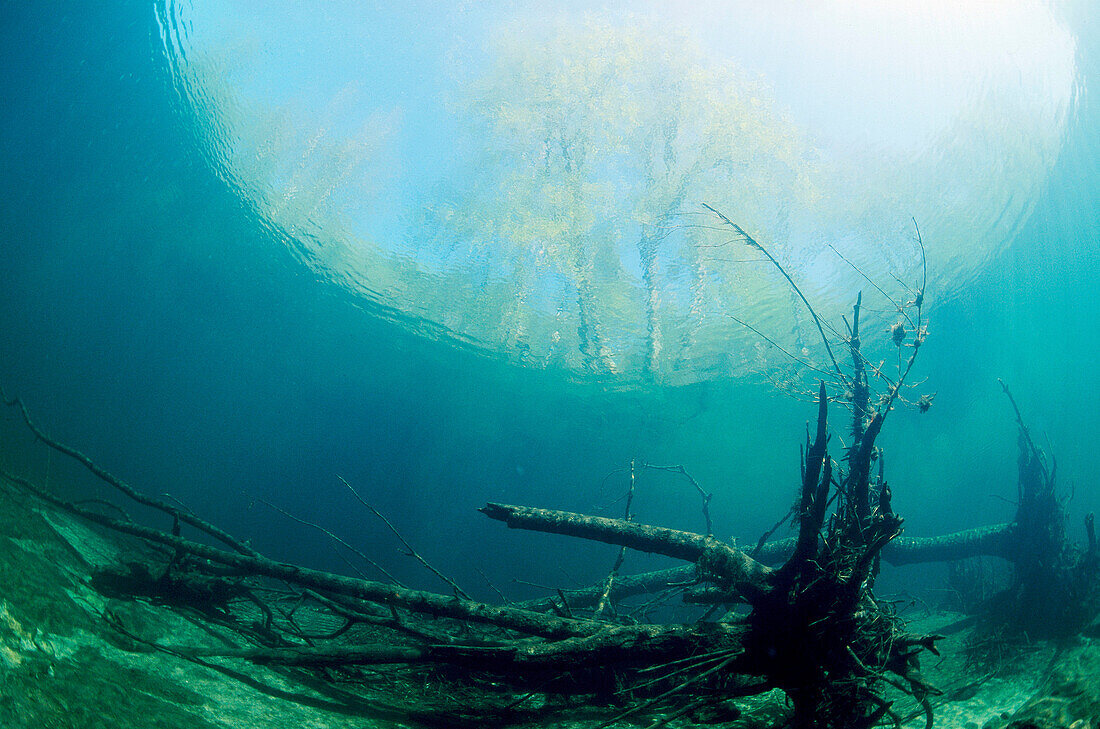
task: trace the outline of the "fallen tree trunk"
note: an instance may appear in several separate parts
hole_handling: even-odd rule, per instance
[[[931,647],[933,638],[905,635],[894,620],[884,620],[862,577],[853,582],[851,574],[868,574],[871,559],[888,540],[875,538],[837,551],[828,534],[847,540],[835,525],[822,541],[807,538],[821,528],[824,515],[822,496],[831,482],[824,441],[827,398],[821,387],[818,438],[810,452],[820,454],[824,469],[807,469],[804,486],[810,508],[801,525],[808,552],[794,555],[778,572],[713,537],[619,520],[527,507],[488,504],[482,511],[514,528],[534,529],[601,541],[691,561],[703,579],[722,590],[738,594],[755,608],[747,620],[733,618],[687,625],[630,624],[555,615],[517,607],[500,606],[328,573],[212,546],[101,513],[64,500],[26,480],[5,473],[5,478],[53,505],[102,526],[168,549],[172,555],[162,574],[176,573],[173,585],[185,581],[188,569],[211,576],[232,568],[237,590],[242,576],[272,578],[336,598],[361,604],[360,613],[370,613],[369,605],[388,607],[399,624],[398,610],[456,621],[467,628],[443,640],[412,636],[386,643],[301,645],[301,631],[278,633],[269,608],[267,631],[277,637],[277,645],[241,650],[206,650],[177,646],[156,646],[193,659],[216,656],[303,667],[356,666],[384,663],[410,665],[453,665],[506,680],[517,689],[541,681],[570,686],[569,692],[591,693],[597,676],[610,675],[627,685],[639,708],[683,694],[696,701],[779,686],[794,697],[800,725],[823,718],[822,726],[851,728],[876,724],[882,704],[873,690],[883,670],[893,671],[924,693],[910,659],[919,649]],[[879,517],[866,530],[894,536],[896,518]],[[641,680],[642,672],[667,664],[665,679]],[[480,624],[506,633],[467,632]],[[850,653],[836,651],[838,639]]]
[[[3,472],[4,479],[33,493],[40,498],[64,510],[112,530],[140,538],[150,543],[165,546],[179,554],[184,554],[236,569],[243,573],[271,578],[332,594],[354,598],[375,604],[396,607],[424,614],[498,626],[530,635],[558,638],[590,634],[602,628],[603,623],[554,616],[527,610],[488,604],[341,575],[292,564],[278,562],[262,556],[252,556],[220,549],[135,523],[104,515],[63,500],[25,480]]]
[[[564,589],[560,591],[561,595],[523,601],[517,605],[528,609],[542,611],[562,609],[562,599],[571,607],[584,608],[595,606],[605,594],[612,600],[616,601],[642,594],[656,594],[695,583],[696,568],[690,564],[661,570],[637,574],[619,575],[609,591],[605,591],[605,583],[578,589]]]
[[[1005,523],[961,531],[934,537],[898,537],[884,547],[881,553],[882,561],[894,566],[955,561],[985,556],[1012,560],[1017,551],[1014,545],[1014,523]],[[699,581],[698,571],[692,564],[655,571],[619,576],[611,592],[613,599],[620,600],[638,595],[659,593],[667,590],[686,587]],[[757,552],[755,560],[764,566],[780,565],[792,556],[797,539],[792,537],[765,543]],[[580,608],[594,606],[602,593],[602,584],[576,589],[565,589],[560,591],[571,607]],[[519,603],[527,609],[546,610],[560,607],[561,599],[555,595]]]
[[[773,571],[739,550],[714,538],[678,530],[648,526],[620,520],[545,509],[489,503],[479,511],[494,519],[505,522],[510,528],[523,529],[560,534],[624,546],[643,552],[656,553],[696,563],[709,575],[746,595],[761,594],[769,589]]]
[[[1012,561],[1014,553],[1015,524],[1009,523],[975,528],[934,537],[896,538],[882,552],[882,560],[895,566],[934,562],[956,561],[981,556],[990,556]]]
[[[566,600],[554,607],[563,614],[472,601],[457,589],[451,596],[334,574],[268,559],[182,509],[145,497],[101,469],[80,452],[52,440],[32,422],[22,402],[11,400],[35,435],[52,448],[74,458],[121,493],[172,517],[171,533],[103,514],[61,499],[21,478],[6,478],[41,499],[99,525],[138,538],[161,549],[138,573],[147,575],[142,594],[155,596],[157,588],[187,593],[191,608],[208,599],[207,619],[235,628],[253,647],[222,649],[156,645],[194,660],[217,656],[316,669],[321,679],[338,667],[342,686],[367,685],[378,676],[362,667],[387,663],[411,678],[406,696],[417,696],[439,681],[454,688],[451,708],[499,726],[535,694],[542,696],[539,718],[575,707],[577,698],[591,706],[626,706],[612,721],[663,707],[671,718],[705,706],[715,709],[732,697],[779,688],[791,699],[795,729],[870,729],[892,713],[880,690],[887,683],[907,693],[932,713],[927,697],[935,692],[919,675],[919,654],[935,650],[937,636],[908,634],[890,605],[876,601],[873,588],[882,552],[902,531],[880,468],[877,478],[870,472],[882,423],[897,403],[926,333],[921,320],[924,283],[911,304],[897,309],[914,336],[899,321],[891,335],[899,366],[894,379],[866,362],[860,348],[860,295],[845,342],[852,359],[849,372],[837,361],[818,315],[779,261],[735,223],[712,209],[741,239],[778,269],[810,312],[831,362],[818,385],[816,429],[803,448],[797,534],[777,569],[727,543],[708,535],[639,524],[630,517],[615,519],[520,506],[488,504],[481,511],[511,527],[562,534],[681,559],[720,601],[745,600],[751,611],[686,624],[640,623],[616,617],[602,605],[622,579],[607,579],[597,599],[602,606],[591,619],[572,615]],[[852,431],[843,459],[834,460],[829,453],[828,404],[839,399],[850,408]],[[307,603],[342,626],[325,634],[304,631],[295,615]],[[181,537],[181,523],[228,544],[225,550]],[[989,538],[937,543],[929,552],[984,548]],[[870,377],[883,389],[873,399]]]

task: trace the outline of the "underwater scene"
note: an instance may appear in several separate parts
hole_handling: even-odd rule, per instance
[[[0,728],[167,729],[476,727],[826,729],[1100,729],[1100,556],[1093,516],[1100,506],[1100,262],[1100,6],[1092,0],[721,1],[453,0],[285,2],[281,0],[0,3],[0,676]]]

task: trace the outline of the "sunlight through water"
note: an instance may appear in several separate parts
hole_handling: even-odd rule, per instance
[[[1077,95],[1076,39],[1054,6],[1027,0],[999,3],[701,3],[653,2],[612,4],[487,2],[327,3],[319,10],[288,3],[193,1],[166,5],[160,25],[182,104],[189,108],[209,159],[252,211],[311,272],[371,309],[431,336],[450,339],[529,366],[625,383],[685,383],[784,367],[784,355],[739,320],[770,333],[776,345],[814,357],[819,345],[808,314],[777,271],[703,207],[710,204],[746,230],[782,263],[824,317],[839,318],[861,288],[884,329],[920,284],[922,265],[917,226],[927,250],[929,303],[952,298],[1020,230],[1060,154]]]

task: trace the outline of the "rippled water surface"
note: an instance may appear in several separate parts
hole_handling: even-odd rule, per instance
[[[678,2],[602,7],[500,3],[384,6],[342,2],[316,7],[198,2],[168,4],[160,28],[182,108],[200,130],[203,151],[226,183],[308,268],[334,285],[403,319],[534,367],[564,368],[582,376],[678,384],[773,367],[760,336],[730,315],[767,331],[786,348],[815,348],[804,311],[772,267],[703,204],[716,207],[777,257],[829,316],[846,309],[859,287],[882,309],[912,299],[923,274],[916,224],[925,238],[932,288],[941,299],[952,296],[1020,231],[1064,150],[1082,89],[1077,35],[1065,10],[1041,4],[824,4],[815,9],[778,9],[753,3],[718,3],[690,10]]]

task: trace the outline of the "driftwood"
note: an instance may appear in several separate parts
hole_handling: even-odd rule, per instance
[[[474,640],[444,633],[418,639],[360,644],[309,645],[296,640],[293,632],[268,624],[272,644],[226,651],[172,646],[172,652],[194,658],[224,657],[301,667],[352,667],[378,664],[449,665],[511,679],[516,689],[541,682],[579,686],[575,691],[588,694],[600,683],[586,673],[611,671],[618,681],[634,682],[628,693],[641,707],[656,699],[662,706],[678,697],[719,702],[733,696],[779,687],[791,694],[802,725],[856,726],[876,722],[885,706],[873,691],[885,671],[897,674],[914,694],[928,692],[914,666],[914,654],[933,645],[934,637],[905,635],[896,620],[881,610],[867,591],[874,553],[884,542],[879,534],[894,534],[896,518],[869,511],[877,521],[858,533],[838,518],[823,541],[816,538],[825,514],[823,497],[832,481],[825,452],[827,400],[821,387],[818,438],[808,451],[819,467],[807,466],[804,486],[809,517],[804,516],[800,549],[780,569],[772,569],[734,547],[705,535],[559,511],[490,504],[482,512],[515,528],[552,532],[663,554],[692,562],[702,581],[757,608],[748,618],[685,625],[629,624],[498,606],[280,563],[257,554],[216,547],[144,525],[68,502],[22,478],[6,473],[5,479],[59,508],[100,525],[165,548],[171,555],[161,577],[149,579],[149,585],[169,585],[164,577],[172,572],[173,591],[202,574],[205,583],[231,568],[236,587],[220,592],[218,608],[229,613],[232,600],[246,596],[239,576],[272,578],[350,606],[364,618],[379,617],[378,608],[436,617],[499,629],[504,633],[483,632]],[[665,678],[641,680],[644,670],[667,665]],[[35,426],[34,433],[49,446],[55,442]],[[190,522],[200,532],[211,534],[200,519]],[[858,544],[844,535],[860,533]],[[194,594],[214,594],[208,587]]]
[[[984,556],[996,557],[1010,561],[1018,551],[1014,546],[1015,522],[975,528],[933,537],[898,537],[888,543],[880,553],[881,561],[893,566],[959,561]],[[612,598],[619,600],[644,594],[653,594],[683,586],[694,581],[697,571],[693,564],[650,572],[619,576],[611,592]],[[792,537],[764,543],[754,558],[763,565],[773,567],[787,561],[793,554],[797,539]],[[561,591],[568,604],[577,608],[595,605],[601,593],[602,585]],[[519,603],[527,609],[548,610],[561,603],[561,598],[552,596]]]
[[[383,665],[396,697],[423,694],[429,684],[446,687],[416,702],[418,719],[446,716],[449,723],[496,724],[555,713],[597,716],[604,725],[653,714],[655,728],[678,716],[729,717],[737,713],[729,700],[774,689],[783,689],[793,704],[792,726],[858,729],[897,719],[891,703],[881,696],[887,684],[909,695],[932,718],[929,697],[937,693],[919,673],[920,654],[936,651],[936,635],[910,635],[890,605],[877,600],[872,589],[882,561],[903,564],[990,554],[1021,562],[1033,549],[1040,525],[1026,524],[1022,506],[1016,522],[926,539],[900,538],[902,520],[894,511],[875,442],[890,411],[906,399],[907,379],[924,339],[923,282],[907,305],[896,304],[899,320],[889,332],[899,363],[893,377],[864,356],[860,335],[861,295],[856,301],[843,343],[852,362],[842,368],[817,313],[809,309],[830,359],[815,390],[816,419],[803,447],[799,496],[793,510],[797,537],[759,545],[750,553],[712,535],[707,493],[692,480],[703,498],[706,535],[635,522],[628,497],[625,517],[618,519],[490,502],[480,511],[512,528],[545,532],[620,546],[619,556],[607,579],[595,586],[521,604],[493,605],[472,599],[407,545],[408,552],[452,586],[453,594],[445,595],[273,561],[188,511],[144,495],[38,427],[21,401],[7,398],[39,441],[75,460],[127,498],[164,514],[171,524],[163,530],[135,522],[123,512],[104,513],[91,505],[67,501],[29,480],[4,472],[3,479],[57,508],[152,546],[147,563],[128,565],[128,571],[96,575],[100,588],[140,595],[198,612],[241,635],[245,648],[150,645],[194,661],[252,661],[331,678],[338,670],[341,691],[375,690]],[[687,624],[638,621],[614,608],[626,595],[671,590],[683,591],[685,600],[718,605],[740,603],[745,607]],[[644,575],[619,575],[626,548],[683,560],[686,565]],[[850,437],[842,458],[830,456],[830,407],[847,408]],[[740,239],[774,264],[809,308],[808,301],[776,259],[731,220],[717,215]],[[1029,454],[1020,471],[1045,477],[1029,438]],[[925,394],[911,404],[924,411],[933,397]],[[119,630],[143,642],[115,617],[108,616]],[[320,618],[328,621],[325,630],[302,627]],[[1090,556],[1096,563],[1095,535],[1090,531]]]
[[[1018,431],[1018,465],[1017,510],[1009,539],[1001,556],[1013,563],[1013,574],[1010,586],[987,601],[984,618],[985,631],[1007,630],[1035,637],[1064,637],[1078,633],[1100,612],[1100,554],[1097,549],[1093,514],[1086,514],[1085,527],[1088,540],[1085,550],[1067,541],[1065,503],[1057,488],[1057,461],[1047,456],[1034,442],[1018,405],[1007,385],[999,381],[1015,415]]]

